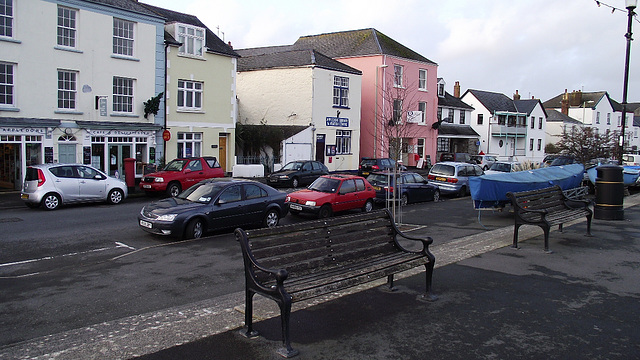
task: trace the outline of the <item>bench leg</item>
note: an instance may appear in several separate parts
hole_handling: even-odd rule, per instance
[[[591,214],[586,216],[587,218],[587,235],[592,236],[591,232],[591,228],[592,216]]]
[[[514,232],[512,248],[518,249],[518,232],[521,225],[522,224],[515,224],[514,227]]]
[[[552,252],[549,248],[549,238],[550,228],[549,226],[545,226],[543,227],[542,227],[544,234],[544,251],[547,253],[552,253]]]
[[[394,287],[394,274],[390,274],[392,275],[388,275],[387,279],[388,289],[386,289],[390,292],[398,291],[396,290],[398,289]]]
[[[561,223],[557,226],[559,226],[558,228],[559,232],[563,232],[563,224]]]
[[[281,320],[283,343],[283,348],[278,349],[277,352],[280,355],[286,358],[290,358],[295,356],[299,354],[299,351],[292,348],[290,341],[290,324],[291,302],[291,297],[285,294],[284,298],[282,302],[278,302],[281,312]]]
[[[258,332],[253,330],[252,325],[252,317],[253,307],[252,300],[255,293],[247,289],[245,293],[246,294],[245,305],[245,324],[246,328],[240,331],[242,335],[248,338],[254,337],[259,335]]]
[[[435,257],[431,256],[431,261],[425,265],[426,285],[426,291],[424,295],[423,294],[423,299],[431,302],[439,299],[432,291],[432,278],[435,262]]]

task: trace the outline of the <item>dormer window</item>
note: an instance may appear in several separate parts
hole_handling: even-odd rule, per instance
[[[182,44],[179,49],[179,53],[182,54],[202,57],[205,41],[205,30],[202,28],[192,26],[184,24],[178,24],[177,27],[177,40]]]

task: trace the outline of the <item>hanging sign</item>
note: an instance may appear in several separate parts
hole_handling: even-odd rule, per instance
[[[162,136],[164,141],[169,141],[171,137],[171,135],[169,131],[170,130],[164,130]]]

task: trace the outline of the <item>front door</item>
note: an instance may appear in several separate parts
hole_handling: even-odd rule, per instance
[[[0,158],[4,161],[0,161],[0,188],[5,189],[18,190],[22,181],[20,169],[21,164],[20,149],[20,144],[0,144]]]
[[[124,158],[131,158],[131,145],[109,145],[109,175],[119,178],[124,180]]]
[[[220,136],[219,139],[219,154],[218,161],[224,173],[226,173],[226,160],[227,156],[226,152],[227,142],[227,137],[225,136]]]
[[[326,135],[324,134],[317,134],[316,137],[316,156],[315,160],[316,160],[324,164],[325,154],[325,147]]]
[[[66,164],[76,163],[76,144],[58,144],[58,150],[59,152],[58,157],[59,163]]]

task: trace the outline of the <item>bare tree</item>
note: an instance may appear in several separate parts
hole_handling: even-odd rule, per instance
[[[556,145],[560,153],[573,156],[582,164],[586,164],[589,160],[597,158],[610,158],[614,153],[616,145],[615,140],[616,137],[614,133],[608,132],[601,134],[592,127],[583,127],[573,126],[570,130],[564,129],[561,140]]]

